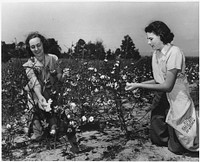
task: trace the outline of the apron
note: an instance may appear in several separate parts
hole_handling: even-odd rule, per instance
[[[166,122],[175,129],[175,132],[181,144],[187,149],[191,151],[199,151],[199,121],[196,113],[194,104],[191,97],[190,97],[188,85],[186,80],[183,80],[177,79],[173,89],[170,93],[167,93],[167,97],[170,104],[170,108],[166,118]]]

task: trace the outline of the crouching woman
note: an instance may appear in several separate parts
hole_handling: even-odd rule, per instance
[[[155,108],[152,110],[151,117],[150,135],[152,143],[162,146],[168,146],[169,150],[177,154],[181,154],[185,152],[190,151],[199,152],[199,121],[195,109],[193,101],[189,93],[188,83],[185,71],[185,57],[182,51],[176,46],[171,43],[173,41],[174,35],[166,24],[160,21],[154,21],[148,25],[145,29],[147,36],[148,43],[152,48],[154,50],[152,58],[152,63],[153,73],[154,79],[152,80],[141,83],[127,83],[125,90],[134,90],[138,88],[142,88],[151,90],[158,91],[153,103]]]
[[[49,84],[53,84],[57,80],[62,80],[62,71],[58,64],[58,56],[48,53],[48,44],[46,38],[37,32],[32,32],[27,37],[25,42],[27,51],[31,57],[23,66],[25,68],[27,76],[29,81],[25,88],[28,92],[28,107],[32,110],[33,114],[32,127],[33,132],[32,137],[30,134],[32,140],[40,140],[43,134],[43,129],[40,121],[46,121],[50,126],[50,133],[55,135],[56,127],[56,119],[51,109],[50,105],[52,101],[51,100],[50,92],[48,89]],[[56,75],[52,78],[52,73]]]

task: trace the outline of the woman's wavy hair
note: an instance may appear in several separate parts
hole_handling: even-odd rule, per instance
[[[33,56],[34,56],[31,50],[30,51],[30,46],[29,41],[32,39],[37,37],[40,38],[41,41],[43,45],[45,55],[46,54],[48,53],[48,42],[46,38],[38,32],[36,31],[37,32],[33,32],[29,33],[29,34],[26,39],[25,41],[26,49],[30,57]]]
[[[173,41],[174,35],[166,24],[161,21],[155,21],[151,23],[145,28],[145,32],[148,33],[146,32],[150,33],[153,33],[158,36],[160,36],[160,40],[165,44],[170,43]]]

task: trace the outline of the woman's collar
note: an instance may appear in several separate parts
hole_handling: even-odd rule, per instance
[[[169,43],[165,45],[164,46],[161,51],[162,53],[162,54],[166,55],[166,54],[171,46],[171,44]]]

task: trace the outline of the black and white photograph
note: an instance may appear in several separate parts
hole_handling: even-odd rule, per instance
[[[113,1],[88,1],[84,0],[76,1],[60,0],[34,1],[2,0],[0,4],[1,8],[1,130],[1,161],[195,161],[199,162],[199,1]]]

